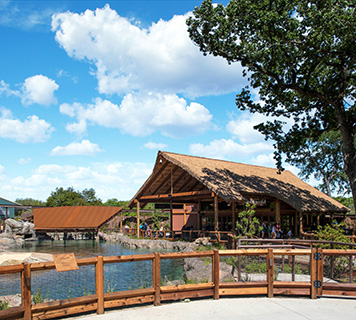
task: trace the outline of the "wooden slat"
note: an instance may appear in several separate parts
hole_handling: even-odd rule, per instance
[[[154,302],[154,295],[150,295],[146,296],[140,296],[128,298],[126,298],[114,300],[105,301],[104,304],[105,309],[112,308],[114,308],[124,306],[137,305]]]
[[[97,301],[97,314],[103,314],[104,312],[104,276],[103,261],[103,257],[98,255],[95,270],[96,290],[96,294],[98,298]]]
[[[184,285],[166,286],[162,286],[161,289],[161,293],[170,293],[179,292],[196,291],[209,289],[213,289],[214,287],[214,283],[212,282],[208,282],[210,283],[189,284]]]
[[[218,250],[214,250],[214,253],[212,267],[212,277],[214,284],[214,294],[213,298],[216,300],[220,299],[219,298],[219,280],[220,262],[219,252]]]
[[[117,256],[103,257],[103,259],[104,263],[119,263],[124,262],[139,261],[152,260],[154,259],[154,255],[153,253],[151,254],[145,254],[129,255]]]
[[[66,308],[75,306],[86,305],[91,304],[97,301],[97,295],[92,295],[88,296],[78,297],[75,298],[59,300],[47,302],[40,303],[38,304],[32,305],[32,312],[35,313],[43,312],[47,310],[53,310],[62,308]]]
[[[51,262],[32,263],[31,265],[31,269],[32,271],[36,271],[44,269],[55,269],[55,265],[53,261],[49,261]],[[76,259],[78,267],[79,266],[90,265],[94,265],[96,262],[96,257],[91,257],[93,258],[84,258]]]
[[[310,296],[310,288],[275,288],[274,286],[273,293],[273,294],[282,295],[301,295]]]
[[[0,319],[6,320],[9,319],[16,319],[23,318],[24,312],[24,307],[20,306],[21,307],[12,307],[8,309],[4,310],[0,310]]]
[[[191,298],[197,298],[208,297],[212,297],[214,293],[214,290],[212,289],[209,289],[205,290],[193,291],[181,292],[167,293],[161,294],[161,301],[175,300]]]
[[[21,291],[22,305],[24,308],[24,320],[31,320],[31,271],[30,266],[28,263],[24,263],[23,266],[24,267],[23,271],[21,275]]]
[[[246,255],[250,256],[257,255],[267,255],[268,253],[268,249],[237,249],[235,250],[219,250],[219,255],[222,256],[239,256]]]
[[[309,249],[273,249],[274,256],[275,255],[309,255],[311,254],[311,250]]]
[[[306,288],[310,289],[311,285],[312,284],[308,281],[274,281],[274,287],[281,288]]]
[[[324,255],[356,255],[356,250],[354,249],[323,249],[323,251],[322,251]]]
[[[154,305],[157,306],[160,304],[160,279],[161,281],[160,272],[160,268],[161,264],[160,263],[160,257],[158,253],[155,253],[155,258],[153,261],[153,284],[155,292]]]
[[[214,253],[213,251],[202,251],[200,252],[180,252],[164,253],[160,253],[160,258],[163,259],[170,259],[185,258],[204,257],[211,257],[215,254]]]
[[[314,256],[316,252],[316,249],[314,248],[311,253],[310,258],[310,275],[311,289],[310,291],[311,299],[316,299],[317,297],[317,289],[313,284],[315,283],[313,282],[317,280],[317,260],[314,259]]]
[[[98,304],[94,303],[90,303],[92,304],[81,305],[60,309],[44,311],[43,312],[34,314],[32,319],[36,320],[45,319],[58,318],[67,316],[75,314],[84,313],[96,310]]]
[[[219,294],[222,296],[226,296],[243,295],[267,295],[267,286],[265,287],[256,287],[236,288],[224,288],[219,290]]]
[[[22,271],[23,269],[23,265],[21,264],[16,265],[2,266],[0,268],[0,275],[4,274],[17,273]]]
[[[143,296],[150,295],[154,295],[155,291],[155,289],[153,288],[147,288],[143,289],[139,289],[126,291],[115,292],[109,293],[104,293],[104,301],[114,300],[118,300],[127,298]]]
[[[272,249],[268,249],[267,260],[267,279],[268,287],[267,294],[269,298],[271,298],[273,297],[274,273],[274,257]]]
[[[248,282],[224,282],[220,283],[220,288],[247,288],[251,287],[255,288],[260,287],[267,287],[268,284],[267,281],[250,281]]]

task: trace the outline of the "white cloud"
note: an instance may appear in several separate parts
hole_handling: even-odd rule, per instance
[[[66,155],[86,155],[93,156],[102,151],[97,144],[92,143],[88,140],[83,140],[80,142],[73,142],[64,147],[60,146],[58,146],[53,149],[50,154],[51,156]]]
[[[152,163],[148,164],[139,162],[133,163],[120,162],[106,163],[101,162],[85,166],[62,165],[53,164],[41,165],[27,176],[12,176],[1,175],[3,170],[0,165],[0,179],[7,182],[0,184],[0,194],[8,199],[25,198],[29,197],[41,200],[45,200],[56,187],[62,187],[66,188],[71,187],[80,191],[86,188],[94,188],[98,196],[105,201],[110,198],[117,198],[123,200],[130,200],[152,172]]]
[[[149,141],[150,142],[145,143],[144,146],[145,148],[153,150],[161,150],[166,148],[167,146],[166,144],[162,143],[157,143]]]
[[[231,139],[212,140],[208,145],[204,145],[199,143],[190,145],[190,152],[195,155],[208,157],[215,158],[224,159],[233,157],[234,158],[239,158],[250,157],[255,154],[260,153],[266,152],[270,152],[274,148],[269,144],[260,142],[247,145],[240,144],[236,142]]]
[[[10,89],[10,85],[6,83],[2,80],[0,82],[0,95],[3,94],[8,95],[6,96],[16,95],[14,96],[18,96],[21,94],[17,91],[13,90]]]
[[[10,111],[6,109],[0,110],[1,114],[0,121],[0,137],[7,139],[12,139],[18,142],[23,143],[34,143],[43,142],[49,139],[53,129],[50,124],[34,115],[29,117],[23,122],[18,119],[13,118]]]
[[[188,15],[177,15],[168,21],[160,20],[146,29],[139,28],[134,22],[120,16],[107,5],[103,8],[94,11],[88,10],[80,14],[68,12],[53,15],[52,22],[52,27],[56,40],[69,56],[86,61],[94,65],[100,93],[111,94],[126,94],[134,91],[149,91],[169,93],[184,93],[191,96],[196,96],[232,92],[246,83],[241,74],[242,67],[238,64],[228,65],[226,61],[220,57],[204,56],[188,37],[186,22]]]
[[[31,162],[32,159],[28,157],[29,158],[20,158],[18,161],[18,162],[20,165],[24,165],[30,162]]]
[[[52,104],[56,104],[58,100],[54,97],[54,93],[59,87],[54,81],[45,76],[41,75],[36,75],[26,79],[22,87],[22,102],[24,105],[28,105],[36,103],[41,105],[48,106]]]
[[[151,94],[147,95],[138,93],[126,95],[119,106],[107,100],[96,99],[95,104],[89,105],[83,105],[76,103],[71,105],[63,103],[60,107],[60,112],[69,116],[77,118],[77,122],[67,125],[67,130],[72,133],[81,134],[85,132],[88,123],[94,125],[94,124],[106,127],[119,129],[123,132],[135,136],[146,136],[158,131],[166,136],[175,137],[179,137],[203,133],[211,126],[212,115],[205,107],[197,103],[191,103],[189,106],[184,99],[174,95]]]

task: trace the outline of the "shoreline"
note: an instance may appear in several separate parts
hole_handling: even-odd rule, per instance
[[[7,251],[5,252],[0,252],[0,266],[12,265],[21,264],[25,262],[30,263],[53,261],[53,257],[52,254],[47,253],[31,252],[15,252]]]

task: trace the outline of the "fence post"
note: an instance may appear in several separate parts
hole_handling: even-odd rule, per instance
[[[219,299],[219,274],[220,268],[219,264],[220,260],[219,251],[216,249],[214,249],[213,262],[212,266],[213,266],[212,270],[213,274],[212,274],[214,285],[214,293],[213,297],[215,300]]]
[[[156,252],[154,253],[153,268],[153,284],[155,292],[154,295],[154,306],[156,306],[160,305],[160,255]]]
[[[311,250],[310,263],[310,272],[311,290],[311,299],[316,299],[317,297],[317,288],[316,284],[318,279],[317,278],[317,261],[315,258],[316,249],[315,248]]]
[[[31,308],[31,273],[30,264],[28,263],[23,263],[23,270],[21,273],[21,289],[22,305],[24,308],[24,320],[30,320],[32,319]]]
[[[268,250],[267,259],[267,292],[268,298],[272,298],[273,296],[273,291],[274,273],[274,258],[273,249],[269,248]]]
[[[103,261],[103,257],[98,255],[97,260],[95,267],[96,288],[97,302],[97,314],[103,314],[104,312],[104,274]]]
[[[292,255],[292,281],[295,281],[295,255]]]

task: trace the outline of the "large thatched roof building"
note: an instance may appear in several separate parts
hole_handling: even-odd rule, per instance
[[[203,158],[159,151],[156,162],[152,173],[130,202],[131,207],[138,206],[143,207],[150,202],[193,204],[196,206],[194,222],[194,227],[212,227],[216,230],[229,229],[235,222],[235,214],[243,209],[245,202],[255,203],[257,207],[256,214],[263,221],[270,223],[277,222],[297,232],[297,224],[303,221],[301,217],[305,217],[305,224],[319,223],[320,217],[324,218],[325,214],[346,213],[349,209],[320,191],[305,183],[289,171],[279,173],[277,169],[231,162],[227,161]],[[187,223],[186,216],[183,222]],[[172,227],[174,228],[174,215]]]

